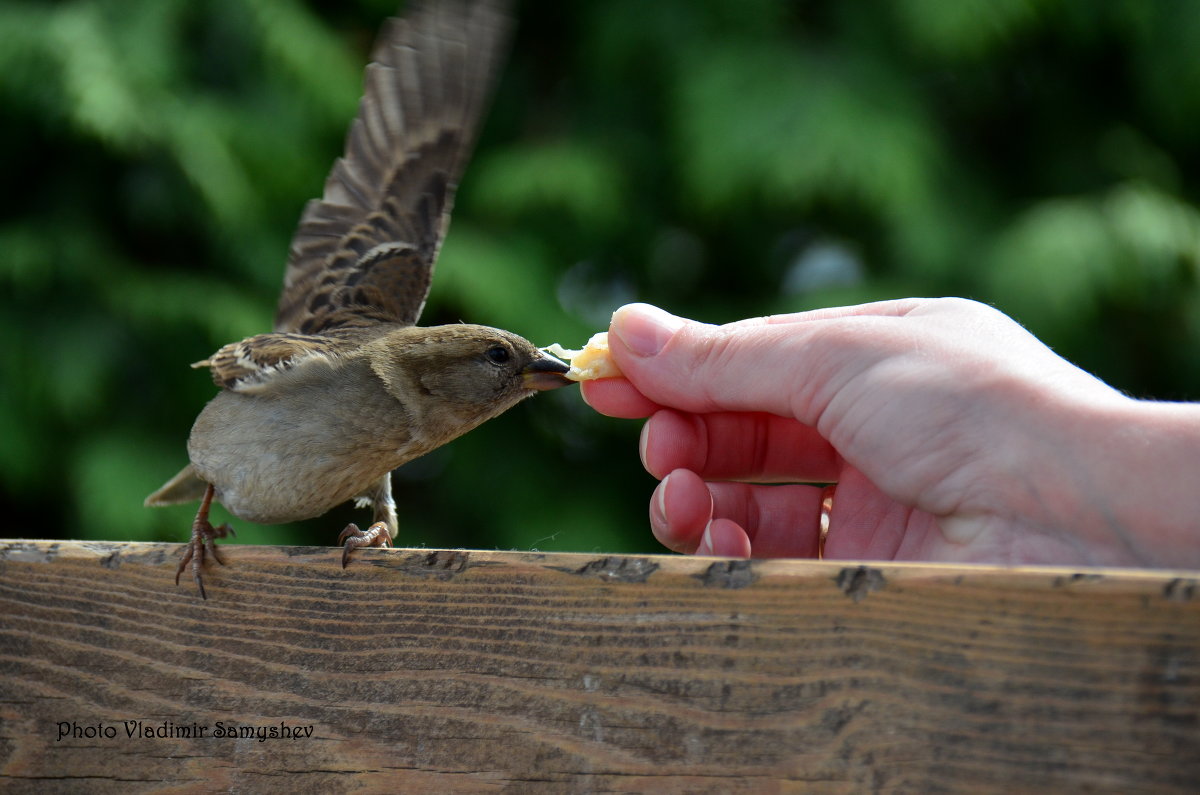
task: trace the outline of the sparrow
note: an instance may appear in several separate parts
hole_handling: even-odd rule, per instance
[[[223,564],[213,541],[234,532],[227,523],[215,528],[208,517],[214,499],[240,519],[267,525],[315,517],[350,499],[373,508],[373,521],[365,531],[352,523],[339,534],[343,568],[356,547],[390,545],[398,531],[390,471],[456,438],[540,391],[567,385],[568,366],[514,333],[479,325],[416,326],[430,287],[433,267],[447,229],[455,190],[470,153],[509,26],[505,7],[494,1],[409,2],[405,17],[386,20],[365,73],[364,95],[349,131],[343,156],[335,162],[320,199],[306,205],[293,239],[272,331],[230,343],[192,367],[207,367],[220,391],[201,411],[188,438],[189,465],[144,501],[149,507],[201,500],[175,581],[190,563],[200,595],[207,599],[201,573],[207,556]]]

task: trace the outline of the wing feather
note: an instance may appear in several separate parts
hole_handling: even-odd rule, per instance
[[[280,374],[304,364],[319,360],[333,364],[336,359],[358,348],[378,333],[373,329],[341,329],[330,334],[308,335],[286,332],[276,332],[257,335],[224,346],[207,359],[192,364],[193,368],[209,367],[214,383],[223,388],[240,392],[253,392],[269,386],[274,378]]]
[[[417,322],[429,289],[434,263],[447,227],[455,190],[475,140],[480,117],[491,91],[497,59],[506,40],[509,26],[505,0],[412,2],[405,17],[386,20],[367,71],[359,112],[348,133],[344,155],[335,163],[325,185],[323,198],[307,204],[295,235],[275,321],[275,331],[312,335],[341,327],[357,327],[384,322],[412,325]]]

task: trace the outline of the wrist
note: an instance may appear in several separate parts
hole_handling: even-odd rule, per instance
[[[1041,458],[1039,470],[1045,524],[1076,548],[1085,562],[1097,565],[1134,565],[1183,568],[1200,566],[1200,488],[1195,487],[1200,481],[1200,404],[1141,401],[1114,394],[1099,400],[1068,400],[1049,416],[1055,427],[1046,429],[1046,443],[1058,453]]]
[[[1110,509],[1115,522],[1132,530],[1152,565],[1177,568],[1200,568],[1200,437],[1200,404],[1141,401],[1131,400],[1112,417],[1113,451],[1106,462],[1106,483],[1111,496]]]

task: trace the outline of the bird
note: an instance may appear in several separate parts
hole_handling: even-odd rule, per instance
[[[201,501],[176,573],[176,583],[189,564],[201,597],[207,599],[202,573],[207,557],[224,564],[214,541],[234,533],[229,523],[214,527],[208,516],[213,500],[244,521],[273,524],[315,517],[350,499],[374,511],[366,531],[351,522],[338,536],[344,568],[353,550],[366,546],[390,547],[399,529],[390,473],[404,463],[432,451],[540,391],[566,386],[568,366],[513,332],[466,323],[424,327],[417,324],[430,287],[434,265],[447,230],[456,188],[469,158],[511,24],[507,7],[497,0],[416,1],[384,23],[365,72],[363,96],[346,138],[345,152],[333,165],[321,197],[307,203],[293,237],[272,331],[228,344],[192,367],[208,368],[219,391],[197,416],[188,440],[189,465],[145,500],[147,507]]]

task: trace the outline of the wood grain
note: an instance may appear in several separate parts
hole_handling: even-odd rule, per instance
[[[627,557],[468,551],[364,550],[342,571],[337,548],[227,546],[228,565],[209,572],[207,603],[172,577],[181,547],[161,544],[0,541],[0,790],[113,792],[287,789],[294,792],[852,792],[1195,791],[1200,768],[1200,572],[1028,569],[794,561],[733,561],[666,556]],[[252,730],[246,738],[213,736],[231,726]]]

